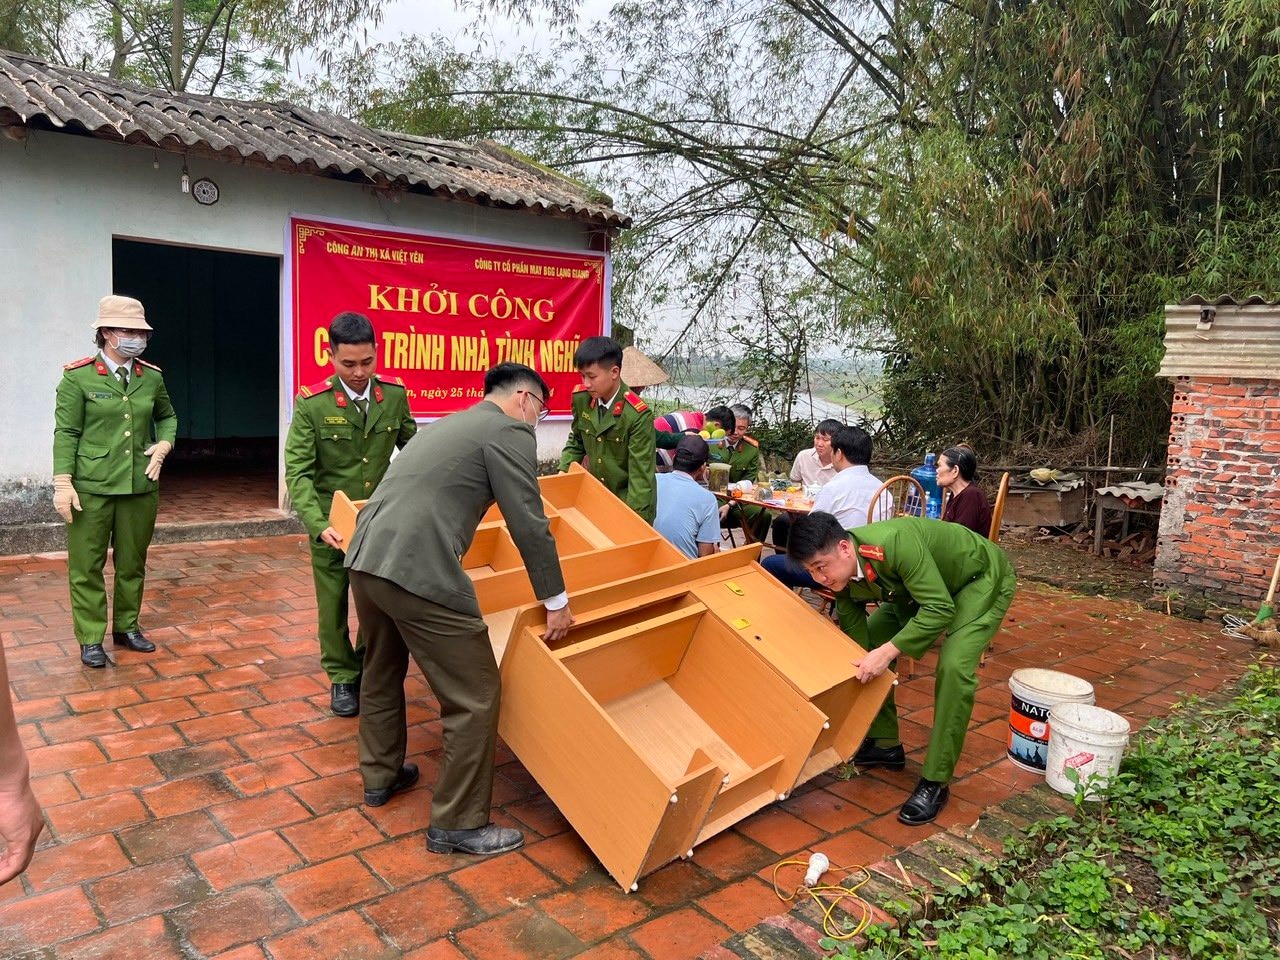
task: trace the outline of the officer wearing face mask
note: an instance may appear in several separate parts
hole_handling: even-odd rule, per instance
[[[160,469],[176,438],[177,419],[158,367],[140,359],[153,332],[137,299],[112,295],[100,300],[96,331],[97,354],[66,365],[56,393],[54,441],[54,507],[67,524],[68,571],[74,630],[85,666],[100,668],[108,662],[103,645],[109,617],[104,572],[108,548],[112,548],[115,579],[111,621],[114,646],[132,651],[151,652],[156,648],[140,631],[138,620],[144,586],[146,557],[156,520]]]

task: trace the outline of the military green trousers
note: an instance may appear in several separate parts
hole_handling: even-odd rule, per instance
[[[923,778],[943,783],[950,782],[962,750],[972,712],[977,686],[977,669],[981,656],[999,628],[1016,592],[1016,576],[1003,552],[999,552],[1000,564],[968,584],[954,596],[956,611],[951,625],[941,639],[935,681],[934,721],[922,773]],[[892,639],[916,611],[912,604],[884,603],[867,620],[868,638],[853,638],[869,651]],[[899,740],[899,726],[893,689],[869,728],[868,737],[875,740]]]
[[[364,649],[363,630],[358,628],[355,648],[351,643],[349,627],[348,575],[344,565],[344,553],[314,540],[310,543],[313,578],[317,602],[318,636],[321,653],[321,663],[331,683],[355,683],[361,672]]]
[[[731,504],[729,510],[721,523],[722,527],[744,527],[750,530],[755,541],[764,542],[769,532],[772,520],[772,514],[765,508],[753,505]]]
[[[112,549],[114,574],[114,594],[112,608],[113,631],[122,632],[136,630],[144,590],[147,553],[154,529],[158,506],[158,490],[145,493],[124,495],[77,493],[83,510],[73,512],[73,520],[67,527],[68,573],[74,633],[81,646],[103,643],[108,621],[108,609],[104,572],[108,549]]]
[[[386,789],[393,784],[405,759],[407,738],[404,684],[410,654],[417,663],[439,701],[443,733],[443,754],[431,804],[431,826],[447,830],[476,829],[489,823],[493,781],[501,682],[484,620],[446,608],[408,592],[392,581],[359,571],[350,572],[358,615],[367,635],[365,670],[362,680],[358,743],[361,772],[365,789]]]

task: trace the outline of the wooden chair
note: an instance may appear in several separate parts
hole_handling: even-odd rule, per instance
[[[1002,476],[998,487],[998,491],[993,506],[991,524],[988,537],[993,543],[999,543],[1003,514],[1011,477],[1010,472],[1006,471]],[[994,650],[993,642],[983,652],[980,658],[979,666],[984,666],[988,655]]]
[[[992,511],[992,518],[988,538],[993,542],[999,542],[1003,514],[1011,477],[1010,472],[1006,471],[1001,478]]]
[[[882,484],[873,496],[868,508],[867,522],[906,516],[923,516],[925,497],[922,486],[916,479],[908,475],[899,475],[890,478]]]

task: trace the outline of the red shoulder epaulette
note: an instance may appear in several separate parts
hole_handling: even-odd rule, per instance
[[[858,555],[863,558],[883,562],[885,559],[885,552],[883,547],[878,545],[865,544],[858,546]]]
[[[625,399],[633,408],[639,412],[644,412],[648,410],[647,404],[634,392],[628,391],[625,395]]]
[[[405,385],[401,377],[395,376],[388,376],[381,374],[377,374],[376,379],[381,382],[394,384],[402,387],[406,386]]]
[[[64,364],[64,370],[70,370],[79,368],[90,364],[94,362],[94,356],[88,356],[66,364]]]
[[[586,390],[587,388],[586,384],[580,382],[574,386],[572,393],[577,393]]]
[[[746,442],[755,447],[759,447],[759,442],[755,439],[749,436],[744,436],[742,439]]]
[[[307,397],[327,392],[332,388],[331,379],[326,378],[318,383],[302,387],[299,392],[300,396]]]
[[[162,373],[162,368],[151,362],[138,358],[136,363],[157,371]]]

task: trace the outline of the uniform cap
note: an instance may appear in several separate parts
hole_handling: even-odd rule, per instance
[[[629,346],[623,349],[623,359],[621,367],[621,377],[623,382],[632,388],[654,386],[664,383],[668,380],[668,376],[659,365],[634,346]]]
[[[104,297],[100,300],[97,319],[94,328],[115,328],[150,331],[153,329],[146,321],[142,303],[136,299],[112,294]]]

